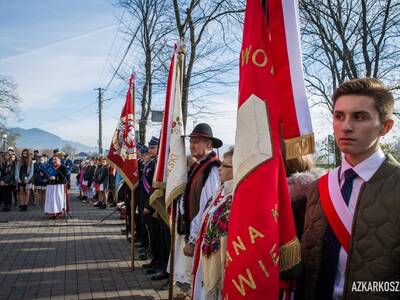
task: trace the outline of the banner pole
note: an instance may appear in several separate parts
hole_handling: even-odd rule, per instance
[[[134,264],[135,260],[135,237],[134,239],[135,231],[135,224],[134,215],[135,207],[134,203],[135,199],[134,194],[135,189],[133,188],[131,188],[131,230],[131,267],[134,272],[135,266]]]
[[[171,235],[171,242],[170,253],[171,257],[170,261],[169,280],[169,290],[168,299],[171,300],[173,299],[173,290],[174,280],[175,260],[175,248],[176,228],[176,211],[177,207],[176,202],[177,204],[177,200],[176,198],[173,202],[172,207],[172,214]]]

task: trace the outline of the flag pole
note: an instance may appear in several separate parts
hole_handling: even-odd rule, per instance
[[[176,229],[176,215],[177,203],[178,199],[173,200],[172,209],[172,214],[171,235],[171,239],[170,256],[170,260],[169,281],[169,287],[168,300],[172,300],[173,298],[173,289],[174,281],[175,261],[175,249]]]
[[[131,240],[131,267],[133,272],[135,268],[134,261],[135,263],[135,217],[134,219],[135,213],[134,215],[135,209],[135,198],[134,196],[135,188],[133,185],[131,188]],[[133,113],[133,118],[136,122],[135,113],[135,105],[136,101],[135,96],[134,86],[133,83],[131,87],[130,85],[131,92],[131,96],[133,109],[134,115]],[[134,66],[133,69],[132,74],[136,74],[134,72]]]
[[[172,211],[171,234],[170,260],[169,281],[169,289],[168,300],[172,300],[173,298],[174,273],[175,271],[175,248],[176,232],[177,202],[179,201],[179,197],[172,202]],[[184,58],[185,52],[184,43],[182,39],[179,43],[178,56],[178,63],[180,70],[179,75],[180,73],[180,78],[179,78],[181,90],[183,86]]]
[[[135,189],[133,188],[131,188],[131,231],[131,267],[134,272],[135,266],[134,264],[135,260],[135,237],[134,239],[135,231],[135,222],[134,215],[135,207],[134,203],[135,199],[134,194]]]

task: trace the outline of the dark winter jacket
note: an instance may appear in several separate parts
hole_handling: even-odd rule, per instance
[[[109,182],[109,166],[105,165],[101,165],[103,166],[98,167],[98,172],[96,177],[94,180],[95,182],[99,184],[103,184],[104,190],[108,190]]]
[[[358,282],[400,282],[400,276],[400,164],[389,155],[386,160],[380,167],[370,180],[362,185],[357,202],[354,214],[350,244],[345,274],[345,282],[343,296],[343,300],[376,300],[399,299],[399,292],[357,292]],[[328,225],[326,217],[321,206],[317,182],[311,188],[308,198],[305,218],[304,231],[302,238],[302,260],[305,272],[305,293],[306,299],[316,299],[316,288],[321,262],[321,255],[324,235]]]
[[[7,161],[2,163],[0,170],[0,181],[2,181],[7,185],[14,185],[16,184],[15,177],[15,169],[16,165],[14,161]]]
[[[67,171],[65,167],[66,166],[60,165],[60,167],[56,169],[57,172],[55,176],[54,175],[55,179],[50,179],[48,184],[51,185],[66,184],[67,182]],[[51,177],[53,177],[52,175]]]
[[[92,166],[88,165],[83,176],[83,180],[88,181],[87,186],[90,186],[92,184],[93,180],[94,173],[96,168],[96,166]]]
[[[36,186],[46,186],[49,180],[49,176],[46,174],[45,169],[45,165],[43,162],[43,164],[39,162],[34,164],[34,174],[33,181]]]

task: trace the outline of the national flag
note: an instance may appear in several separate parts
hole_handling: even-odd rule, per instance
[[[308,108],[305,97],[300,100],[301,106],[278,89],[293,89],[293,83],[290,82],[292,69],[281,70],[281,62],[275,63],[276,52],[288,50],[273,40],[276,28],[271,27],[276,13],[271,11],[272,7],[277,8],[277,2],[293,2],[280,0],[268,0],[268,15],[261,0],[247,0],[242,47],[240,59],[239,96],[235,145],[235,151],[233,159],[234,183],[234,196],[229,223],[225,274],[223,292],[224,299],[278,299],[279,291],[279,273],[290,269],[300,263],[300,245],[296,235],[281,148],[281,129],[286,137],[304,142],[292,143],[294,148],[301,147],[295,154],[302,155],[313,151],[313,136],[310,128],[303,129],[303,124],[310,124]],[[285,117],[287,106],[299,113],[291,114],[295,122]],[[289,81],[283,87],[282,72],[289,72],[284,78]],[[304,143],[310,143],[307,152],[302,149]],[[285,128],[297,124],[297,131]],[[306,133],[306,137],[299,136]]]
[[[127,184],[133,191],[138,183],[138,165],[136,153],[135,128],[135,112],[134,79],[134,75],[132,74],[129,81],[129,88],[126,97],[126,101],[121,113],[120,119],[112,139],[109,152],[107,157],[109,162],[114,166]]]
[[[184,139],[184,133],[182,111],[182,86],[183,66],[184,46],[179,44],[174,46],[174,53],[172,57],[168,76],[166,98],[160,140],[157,164],[153,182],[154,191],[150,198],[150,205],[155,208],[162,218],[168,225],[167,209],[178,196],[183,194],[187,178],[187,168]]]

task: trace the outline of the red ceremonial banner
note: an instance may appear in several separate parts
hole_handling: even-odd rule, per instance
[[[260,0],[247,0],[243,38],[240,61],[239,96],[235,149],[233,161],[234,181],[234,195],[229,224],[223,295],[224,299],[278,299],[279,291],[279,272],[288,270],[300,263],[300,245],[296,235],[281,150],[280,135],[281,130],[279,102],[272,53],[271,31]]]
[[[130,188],[133,189],[138,185],[138,166],[136,152],[135,129],[135,113],[134,106],[135,108],[134,97],[134,77],[132,73],[129,83],[129,87],[126,98],[126,101],[121,113],[120,119],[111,142],[110,149],[107,157],[109,162],[116,168]]]

